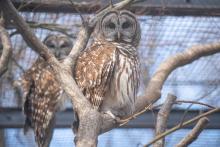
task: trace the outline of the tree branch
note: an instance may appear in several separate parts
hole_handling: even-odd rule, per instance
[[[216,108],[215,107],[208,104],[207,104],[200,102],[195,101],[183,100],[179,100],[174,103],[178,104],[187,103],[191,104],[195,104],[204,106],[208,107],[212,109]]]
[[[1,5],[0,6],[7,20],[8,20],[15,25],[18,30],[22,35],[24,39],[28,45],[42,56],[46,61],[53,57],[54,58],[55,58],[53,55],[43,43],[39,41],[39,40],[32,31],[31,29],[23,19],[18,13],[19,12],[15,9],[10,0],[0,0]]]
[[[76,38],[76,35],[72,33],[69,33],[67,32],[71,30],[65,26],[62,25],[62,26],[58,24],[50,23],[43,23],[31,22],[27,22],[31,28],[39,28],[48,30],[53,31],[54,31],[64,34],[69,37],[72,38]],[[17,30],[15,31],[11,33],[10,32],[10,37],[14,36],[15,35],[20,34]],[[10,28],[10,29],[14,27],[13,26],[11,27]]]
[[[171,110],[172,106],[174,103],[176,99],[176,96],[170,94],[169,93],[165,102],[158,113],[156,125],[156,129],[155,134],[156,136],[166,131],[168,118]],[[162,147],[164,146],[164,142],[165,140],[163,137],[162,139],[157,141],[153,146],[154,147]]]
[[[173,103],[178,105],[185,104],[195,104],[208,107],[212,109],[217,108],[213,106],[211,106],[211,105],[200,102],[195,101],[183,100],[177,100]],[[161,104],[153,106],[152,110],[153,109],[155,109],[156,107],[156,109],[162,106],[164,104]]]
[[[164,83],[170,74],[171,72],[180,67],[193,62],[194,61],[202,57],[203,57],[215,54],[220,52],[220,42],[216,42],[218,43],[213,43],[202,45],[198,45],[191,47],[185,51],[181,53],[177,53],[176,55],[170,57],[161,64],[160,65],[157,69],[155,73],[152,77],[148,84],[148,85],[145,90],[145,95],[143,96],[138,97],[136,101],[135,108],[135,114],[139,114],[140,110],[141,112],[146,111],[147,105],[151,105],[158,100],[161,96],[161,91]],[[118,126],[118,123],[117,125],[113,123],[115,121],[112,121],[112,125],[110,122],[106,127],[108,131],[110,127],[111,128]],[[133,119],[132,115],[128,118],[132,118],[128,120]]]
[[[71,70],[80,51],[82,51],[86,46],[90,37],[90,35],[98,19],[112,8],[110,6],[104,9],[98,13],[91,19],[87,23],[87,27],[84,26],[81,28],[75,43],[70,53],[63,63],[61,64],[48,49],[42,42],[40,42],[30,28],[18,13],[9,0],[0,0],[0,6],[4,13],[7,19],[14,23],[28,45],[32,48],[37,52],[49,63],[53,69],[57,79],[60,84],[67,94],[71,97],[75,110],[79,117],[80,122],[78,131],[77,136],[77,146],[96,146],[97,142],[97,137],[99,133],[109,130],[117,126],[114,119],[110,119],[109,117],[102,114],[92,109],[91,105],[81,92],[76,84],[75,80],[73,79]],[[136,101],[140,101],[136,104],[136,112],[146,107],[150,103],[154,102],[160,98],[160,93],[163,84],[166,79],[171,72],[176,68],[192,62],[193,61],[203,56],[211,55],[220,51],[220,43],[194,47],[190,49],[183,53],[178,54],[175,56],[170,58],[161,65],[153,77],[150,81],[148,86],[146,90],[146,95]],[[132,0],[125,0],[114,5],[114,9],[120,9],[128,5],[134,1]]]
[[[86,26],[81,27],[80,31],[73,47],[69,55],[65,60],[64,63],[72,68],[75,63],[75,60],[78,56],[81,50],[85,49],[85,48],[89,40],[91,34],[96,24],[96,23],[104,14],[112,9],[111,6],[108,6],[100,11],[92,18],[85,24],[85,21],[84,23]],[[132,3],[135,0],[124,0],[114,5],[114,9],[121,9]]]
[[[33,22],[27,22],[31,28],[39,28],[46,29],[52,31],[56,31],[64,34],[71,38],[75,38],[75,35],[68,33],[69,30],[70,32],[70,28],[67,28],[67,26],[53,23],[41,23],[35,22],[31,21]],[[76,27],[78,26],[79,27],[81,26],[75,25],[73,26]],[[71,27],[73,27],[72,25]]]
[[[148,84],[147,88],[145,90],[145,95],[138,98],[136,105],[136,112],[140,111],[141,110],[149,104],[156,102],[161,96],[161,90],[163,86],[164,83],[172,71],[173,71],[179,67],[183,66],[187,64],[191,63],[199,58],[215,54],[220,52],[220,42],[216,42],[218,43],[213,43],[202,45],[197,45],[192,47],[181,53],[177,53],[176,55],[170,57],[161,64],[157,69],[155,73]]]
[[[99,13],[89,21],[87,27],[83,26],[80,31],[75,43],[69,55],[62,64],[58,61],[48,48],[41,42],[39,40],[31,30],[30,28],[19,14],[12,4],[10,0],[0,0],[0,6],[4,13],[7,19],[13,22],[23,37],[27,44],[44,58],[53,69],[57,79],[60,84],[65,91],[71,98],[73,103],[74,109],[77,113],[79,118],[79,126],[76,138],[77,141],[76,144],[77,147],[95,147],[97,144],[97,139],[98,135],[101,131],[102,126],[105,125],[105,120],[109,118],[102,115],[97,111],[92,108],[90,103],[84,96],[77,86],[75,81],[72,76],[71,68],[72,68],[75,62],[76,57],[78,56],[79,52],[85,48],[88,42],[91,33],[98,19],[108,11],[111,9],[108,7]],[[132,0],[125,0],[115,5],[114,9],[120,9],[132,2]],[[106,129],[106,127],[103,128]]]
[[[188,125],[195,122],[196,121],[202,118],[203,117],[205,117],[214,113],[220,111],[220,108],[217,108],[213,109],[209,111],[199,115],[189,120],[184,122],[182,125],[180,124],[172,128],[161,134],[157,136],[147,144],[143,147],[147,147],[154,143],[162,138],[163,138],[168,135],[175,131],[180,129],[186,126],[187,125]]]
[[[4,19],[2,18],[0,18],[0,42],[2,45],[3,49],[0,60],[0,77],[6,72],[8,68],[8,64],[11,57],[12,51],[12,47],[9,35],[7,31],[5,30],[4,25]]]
[[[181,140],[176,146],[177,147],[185,147],[189,145],[194,141],[197,139],[200,134],[204,129],[209,122],[209,119],[206,117],[202,118],[201,118],[196,125],[191,131],[190,133],[186,135],[186,137]]]

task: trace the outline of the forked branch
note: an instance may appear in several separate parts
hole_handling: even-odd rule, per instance
[[[176,131],[186,126],[195,122],[204,117],[208,116],[212,114],[220,111],[220,108],[217,108],[213,109],[197,116],[187,121],[183,122],[182,126],[181,124],[180,124],[172,128],[157,136],[147,144],[143,147],[147,147],[154,143],[162,138],[163,138],[168,135],[171,134],[171,133]]]
[[[161,134],[162,133],[166,131],[168,118],[169,117],[172,106],[174,103],[176,99],[176,96],[169,94],[168,95],[165,102],[162,106],[158,113],[156,124],[155,133],[156,136]],[[164,146],[164,142],[165,142],[164,138],[163,138],[159,140],[152,146],[155,147],[162,147]]]
[[[97,138],[99,133],[101,132],[100,129],[105,128],[105,123],[103,123],[105,118],[102,118],[100,113],[92,108],[90,103],[84,96],[77,86],[75,81],[72,76],[71,68],[72,68],[75,62],[76,57],[78,56],[79,52],[85,48],[88,42],[91,33],[98,19],[112,8],[108,7],[104,9],[93,17],[88,23],[87,27],[83,26],[80,31],[75,43],[68,57],[64,61],[62,65],[61,64],[43,43],[39,41],[39,40],[16,10],[10,0],[0,0],[0,6],[4,13],[7,19],[13,22],[24,39],[28,45],[43,57],[47,63],[51,66],[58,81],[67,94],[71,97],[74,106],[74,110],[77,112],[80,122],[77,135],[77,139],[76,146],[81,147],[93,147],[97,145]],[[129,4],[134,0],[125,0],[114,5],[114,9],[120,9]]]
[[[2,49],[1,48],[0,50],[2,50],[2,52],[0,59],[0,77],[6,72],[8,68],[8,64],[12,53],[12,47],[9,35],[7,31],[5,30],[4,25],[4,19],[2,18],[0,18],[0,44],[2,45]]]
[[[157,101],[161,96],[161,90],[163,86],[164,83],[170,74],[172,72],[176,69],[187,64],[189,64],[196,60],[200,58],[218,53],[220,53],[220,40],[219,42],[201,45],[197,45],[190,48],[183,52],[182,52],[170,57],[161,64],[160,65],[157,69],[155,73],[148,84],[147,88],[145,90],[145,95],[140,97],[137,101],[136,106],[136,112],[137,112],[145,108],[147,104],[151,104]]]
[[[185,147],[189,145],[194,141],[197,139],[201,132],[202,132],[209,122],[209,119],[206,117],[202,118],[201,118],[196,125],[190,132],[190,133],[185,136],[176,146],[177,147]]]

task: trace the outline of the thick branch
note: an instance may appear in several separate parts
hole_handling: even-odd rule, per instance
[[[166,60],[160,65],[155,73],[151,79],[145,91],[145,95],[141,97],[137,100],[136,107],[136,111],[140,111],[142,109],[147,105],[151,103],[153,103],[159,99],[161,95],[161,90],[164,83],[172,71],[173,71],[179,67],[183,66],[192,62],[202,57],[212,55],[220,52],[220,42],[216,43],[212,43],[210,44],[200,45],[194,46],[181,53],[179,53],[171,57],[170,57]]]
[[[97,20],[108,11],[111,9],[108,7],[102,11],[97,14],[94,18],[90,20],[87,27],[84,25],[80,31],[75,44],[69,56],[65,59],[63,64],[60,64],[54,56],[43,43],[39,41],[37,37],[33,33],[30,28],[25,22],[22,17],[18,15],[18,13],[9,0],[0,0],[0,6],[8,20],[11,20],[15,25],[23,37],[27,44],[42,56],[49,64],[53,68],[56,78],[61,85],[65,91],[72,99],[75,111],[77,112],[79,119],[79,126],[77,136],[77,141],[76,146],[83,146],[92,147],[97,145],[97,138],[104,121],[99,112],[94,110],[89,102],[84,96],[77,86],[75,81],[72,76],[71,69],[72,65],[74,65],[76,57],[77,57],[79,52],[85,48],[89,39],[91,33],[95,25]],[[115,5],[114,9],[120,9],[126,5],[132,2],[132,0],[125,0]]]
[[[40,43],[40,41],[32,31],[31,29],[23,19],[18,13],[17,11],[12,4],[10,0],[0,0],[0,6],[3,11],[5,18],[15,25],[18,30],[22,35],[27,44],[33,49],[37,52],[46,60],[47,60],[53,57],[54,58],[55,58],[53,55],[41,41]]]
[[[79,52],[85,48],[89,39],[91,33],[96,23],[96,20],[112,8],[108,7],[100,12],[92,19],[87,23],[88,27],[82,27],[78,36],[75,44],[69,56],[65,59],[64,64],[61,65],[56,59],[52,53],[48,50],[46,46],[41,43],[28,26],[25,22],[18,14],[18,13],[9,0],[0,0],[0,6],[8,20],[12,21],[16,26],[21,33],[27,44],[40,54],[53,68],[57,79],[65,91],[72,99],[75,109],[79,116],[80,122],[79,129],[77,135],[79,141],[77,146],[96,146],[97,137],[100,132],[100,127],[104,130],[110,129],[115,126],[115,122],[113,119],[109,119],[108,123],[102,123],[105,122],[105,118],[96,111],[93,110],[89,102],[83,95],[76,84],[74,79],[73,79],[70,67],[73,67],[76,58]],[[160,92],[163,84],[166,79],[171,72],[176,68],[189,63],[203,56],[210,55],[216,53],[220,51],[220,43],[203,46],[195,47],[181,54],[179,54],[169,59],[162,64],[157,71],[150,82],[146,90],[146,95],[139,100],[140,104],[138,103],[136,109],[138,111],[145,107],[149,101],[150,104],[154,102],[160,98]],[[116,9],[120,9],[132,2],[132,0],[125,0],[113,6]]]
[[[191,131],[190,133],[186,135],[186,137],[181,140],[176,146],[177,147],[185,147],[189,145],[194,141],[197,139],[200,134],[204,129],[208,123],[209,121],[210,120],[206,117],[202,118],[201,118],[196,125]]]
[[[23,37],[27,44],[40,54],[40,56],[44,58],[54,70],[54,74],[56,75],[56,78],[60,83],[62,87],[65,91],[71,98],[72,99],[75,111],[78,113],[80,121],[81,122],[86,124],[87,123],[83,120],[87,120],[82,117],[88,114],[91,114],[90,111],[92,109],[90,104],[88,100],[87,100],[79,89],[75,81],[72,76],[71,69],[70,69],[64,65],[61,65],[59,62],[43,43],[39,41],[39,40],[31,30],[29,26],[26,23],[21,16],[19,16],[17,11],[9,0],[0,0],[0,5],[7,19],[12,20],[15,25]],[[95,128],[90,128],[89,127],[88,132],[94,136],[90,136],[92,141],[93,139],[94,141],[94,137],[97,138],[97,135],[99,131],[100,130],[94,129],[98,127],[93,127]],[[83,130],[78,132],[83,134],[79,134],[82,136],[86,137],[82,139],[82,143],[83,141],[84,140],[89,140],[88,138],[89,134],[84,134]],[[95,132],[96,133],[91,133],[91,132]]]
[[[213,43],[202,45],[200,45],[194,46],[181,53],[179,53],[171,57],[170,57],[166,60],[160,65],[148,84],[148,85],[145,90],[145,95],[143,96],[138,97],[138,98],[135,105],[136,111],[135,113],[138,113],[140,111],[144,110],[148,105],[152,104],[160,98],[161,94],[161,90],[164,83],[172,71],[173,71],[179,67],[183,66],[192,62],[202,57],[203,57],[215,54],[220,52],[220,42],[216,42],[218,43]],[[110,123],[104,127],[103,128],[103,130],[105,130],[104,128],[108,128],[107,131],[110,128],[116,127],[112,120],[112,124]]]
[[[155,134],[156,136],[166,131],[168,118],[173,104],[174,104],[175,100],[176,100],[176,96],[170,94],[169,93],[165,102],[158,113],[156,125],[156,132]],[[163,137],[162,139],[157,141],[153,146],[156,147],[162,147],[164,146],[164,142],[165,140]]]
[[[75,107],[77,107],[81,104],[86,104],[86,102],[89,106],[89,103],[80,91],[74,80],[70,71],[70,70],[61,65],[59,62],[51,52],[36,36],[32,31],[31,29],[24,20],[18,13],[17,11],[12,4],[10,0],[0,0],[0,5],[3,12],[7,19],[14,23],[17,28],[28,45],[32,48],[52,66],[54,70],[56,77],[61,84],[65,91],[70,95],[73,100],[74,98],[74,103]]]
[[[4,25],[4,21],[2,17],[0,20],[0,42],[2,45],[3,49],[0,60],[0,77],[4,74],[7,69],[8,65],[12,52],[12,47],[9,35],[7,31],[5,29],[3,25]]]

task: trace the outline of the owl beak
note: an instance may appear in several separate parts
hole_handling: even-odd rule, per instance
[[[57,50],[55,53],[56,58],[59,58],[60,56],[60,54]]]
[[[118,40],[119,40],[121,36],[119,31],[117,34]]]

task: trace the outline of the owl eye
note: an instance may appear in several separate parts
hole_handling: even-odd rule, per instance
[[[55,48],[55,45],[53,44],[48,44],[46,45],[50,48]]]
[[[122,24],[122,28],[125,29],[129,28],[130,27],[130,23],[129,22],[125,22]]]
[[[59,47],[61,48],[65,48],[68,47],[68,44],[63,44]]]
[[[117,26],[113,23],[111,21],[108,25],[109,28],[111,29],[115,29],[116,27]]]

